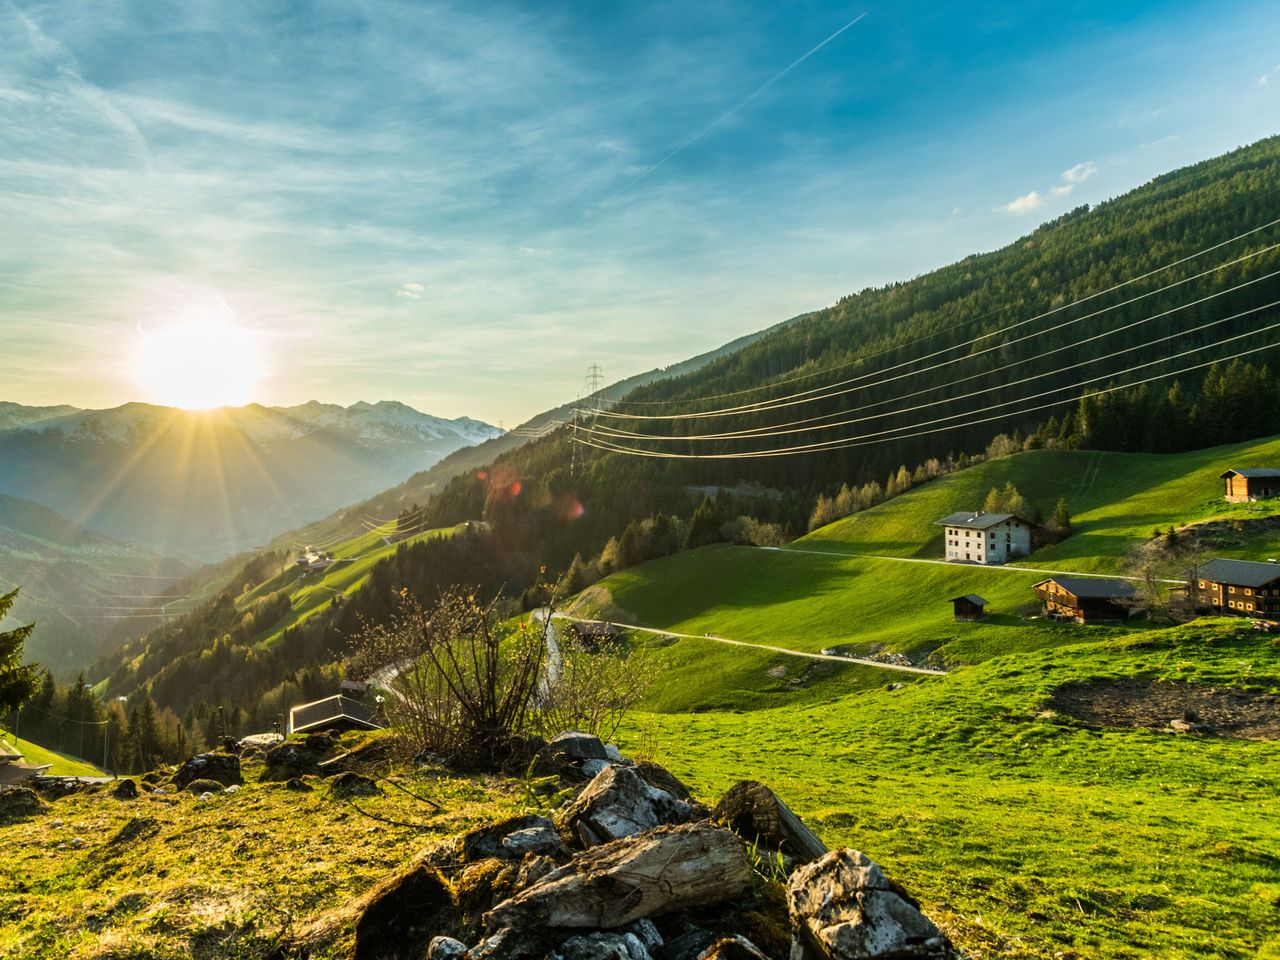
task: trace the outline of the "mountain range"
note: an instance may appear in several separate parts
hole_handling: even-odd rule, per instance
[[[249,406],[197,412],[138,403],[102,410],[0,404],[0,493],[42,504],[96,533],[197,562],[216,560],[368,496],[432,464],[456,450],[501,435],[500,429],[466,417],[450,420],[424,414],[398,402],[357,403],[348,407],[314,402],[292,407]]]

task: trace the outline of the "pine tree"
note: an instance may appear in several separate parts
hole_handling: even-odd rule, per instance
[[[719,541],[720,537],[720,523],[710,499],[705,496],[691,518],[684,545],[684,549],[692,549]]]
[[[1060,536],[1065,536],[1070,530],[1070,516],[1065,502],[1065,498],[1060,497],[1056,505],[1054,513],[1050,521],[1049,526],[1052,531]]]
[[[36,694],[39,687],[39,678],[37,666],[23,663],[23,645],[34,629],[34,623],[10,631],[0,632],[0,716],[4,716],[19,708]],[[16,589],[0,597],[0,621],[4,618],[16,599],[18,591]]]

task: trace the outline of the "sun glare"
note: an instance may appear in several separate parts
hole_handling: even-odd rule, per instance
[[[136,359],[136,380],[152,402],[189,409],[206,409],[224,406],[237,406],[250,402],[262,375],[261,363],[252,335],[222,317],[213,315],[183,318],[153,330],[139,328],[140,342]]]

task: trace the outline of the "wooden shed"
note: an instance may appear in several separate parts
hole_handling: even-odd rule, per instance
[[[1245,469],[1230,469],[1219,476],[1224,482],[1224,497],[1229,502],[1248,502],[1280,496],[1280,468],[1249,468]]]
[[[1118,579],[1059,576],[1039,582],[1034,588],[1037,596],[1044,604],[1044,615],[1052,619],[1071,620],[1082,623],[1099,620],[1124,619],[1131,611],[1126,602],[1134,596],[1137,591],[1132,583]]]
[[[1222,614],[1234,614],[1280,621],[1280,563],[1216,558],[1187,570],[1188,591],[1198,609],[1210,609]]]
[[[988,601],[974,593],[950,599],[953,605],[955,622],[968,622],[979,621],[985,617],[985,606]]]

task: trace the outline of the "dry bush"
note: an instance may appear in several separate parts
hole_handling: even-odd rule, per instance
[[[603,641],[592,651],[566,638],[560,651],[561,661],[558,676],[548,678],[540,693],[538,719],[540,731],[548,737],[570,728],[590,733],[605,741],[611,740],[628,711],[643,699],[656,678],[657,668],[653,659],[640,649],[630,650],[618,641]]]

